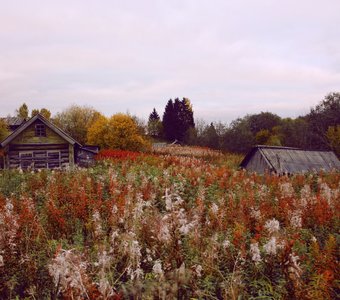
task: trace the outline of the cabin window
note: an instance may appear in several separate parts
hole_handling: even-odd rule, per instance
[[[35,135],[41,137],[45,137],[46,135],[46,128],[44,124],[36,124],[35,127]]]

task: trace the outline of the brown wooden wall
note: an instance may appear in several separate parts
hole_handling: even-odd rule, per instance
[[[24,169],[31,168],[35,169],[48,168],[52,169],[53,168],[65,167],[72,164],[72,161],[70,164],[69,144],[46,144],[36,145],[32,144],[14,145],[10,144],[8,148],[8,152],[6,154],[6,167],[11,168],[20,168]]]

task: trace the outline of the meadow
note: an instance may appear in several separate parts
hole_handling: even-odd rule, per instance
[[[251,174],[239,169],[240,156],[195,149],[181,153],[171,149],[162,153],[144,154],[121,151],[102,151],[95,166],[85,169],[27,171],[13,170],[0,170],[0,299],[334,299],[339,296],[339,250],[340,172],[284,176]]]

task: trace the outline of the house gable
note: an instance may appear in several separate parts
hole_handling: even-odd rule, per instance
[[[58,144],[69,143],[67,140],[58,134],[39,119],[37,119],[11,141],[10,144],[16,145],[21,144]]]
[[[64,139],[69,143],[74,146],[75,145],[82,147],[79,143],[66,133],[56,126],[47,120],[42,116],[42,115],[38,114],[37,115],[33,117],[28,121],[21,126],[11,134],[4,140],[1,143],[1,147],[4,147],[10,143],[15,139],[23,132],[33,124],[37,121],[41,122],[41,123],[46,125],[46,129],[47,127],[49,128]]]

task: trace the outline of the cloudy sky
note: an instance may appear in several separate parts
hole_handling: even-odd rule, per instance
[[[283,117],[289,116],[294,117],[306,113],[329,92],[340,91],[340,0],[332,0],[140,0],[131,1],[105,0],[60,0],[56,1],[42,0],[0,0],[0,93],[1,115],[11,114],[25,101],[31,109],[45,107],[55,113],[64,109],[73,103],[92,106],[108,116],[117,112],[129,112],[146,119],[154,106],[161,115],[169,98],[188,97],[193,104],[195,116],[206,120],[227,122],[250,113],[268,111],[276,113]]]

